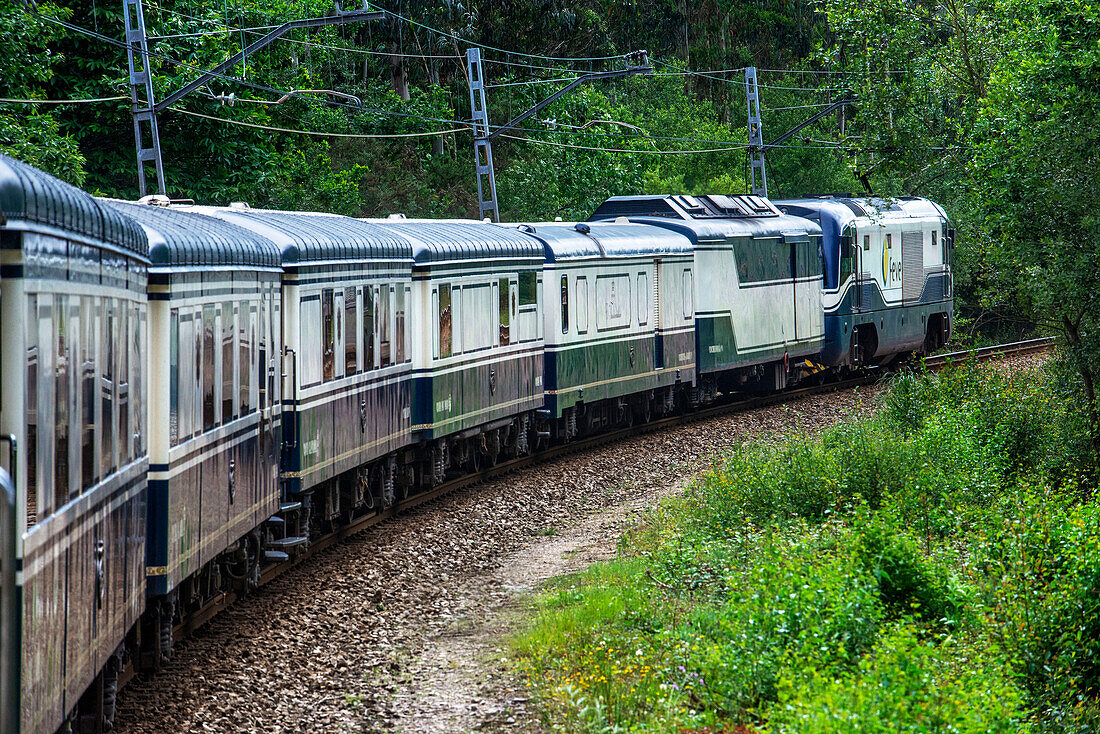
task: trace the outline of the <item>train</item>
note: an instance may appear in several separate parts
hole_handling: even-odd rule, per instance
[[[13,158],[0,156],[0,506],[1,720],[5,732],[99,731],[112,725],[120,676],[158,669],[172,654],[173,628],[225,593],[248,594],[266,569],[294,558],[321,536],[455,477],[584,436],[698,408],[734,391],[766,391],[939,348],[950,336],[953,313],[950,260],[954,231],[942,209],[928,200],[827,197],[781,202],[745,195],[613,196],[586,221],[501,224],[473,220],[359,219],[330,214],[260,210],[239,202],[217,207],[150,197],[138,202],[96,198]]]

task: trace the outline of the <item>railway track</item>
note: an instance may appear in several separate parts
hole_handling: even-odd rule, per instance
[[[311,543],[308,548],[289,560],[267,567],[259,577],[261,586],[333,545],[366,529],[412,508],[447,494],[521,469],[645,433],[655,432],[725,414],[769,406],[803,396],[844,390],[877,382],[893,372],[880,368],[871,368],[854,377],[792,389],[779,393],[725,400],[689,413],[679,414],[578,439],[569,443],[552,446],[533,454],[504,461],[473,474],[469,474],[447,481],[432,489],[400,500],[388,508],[358,518]],[[1038,338],[993,346],[934,355],[923,360],[924,367],[935,370],[950,364],[968,361],[982,362],[1050,350],[1054,344],[1053,338]],[[189,635],[238,599],[236,594],[228,592],[213,599],[174,628],[174,636],[177,642]]]
[[[872,368],[852,377],[796,388],[779,393],[723,400],[701,409],[578,439],[567,444],[556,445],[530,455],[504,461],[478,472],[451,479],[430,490],[400,500],[390,507],[358,518],[311,543],[308,548],[287,561],[269,566],[262,573],[258,584],[262,586],[334,545],[398,514],[453,492],[488,481],[494,478],[566,456],[581,453],[634,436],[656,432],[726,414],[766,407],[804,396],[840,391],[875,383],[894,372],[880,368]],[[924,367],[935,370],[950,364],[968,361],[983,362],[1046,351],[1053,347],[1054,339],[1040,338],[969,350],[963,350],[936,355],[923,359]],[[174,627],[173,635],[177,643],[191,635],[238,599],[238,594],[227,592],[216,597]],[[137,672],[131,663],[120,677],[120,686],[124,686]]]

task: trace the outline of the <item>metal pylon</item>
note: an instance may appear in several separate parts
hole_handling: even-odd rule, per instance
[[[756,67],[745,67],[745,83],[747,102],[748,124],[748,137],[751,168],[751,179],[752,193],[757,196],[767,197],[767,187],[762,128]]]
[[[143,12],[142,0],[123,0],[124,17],[137,163],[139,195],[143,197],[147,194],[145,164],[154,163],[157,182],[157,193],[166,195],[166,189],[150,64],[150,59]],[[151,142],[146,147],[146,138]]]
[[[480,219],[489,215],[494,222],[499,221],[495,176],[485,96],[484,80],[480,48],[474,47],[467,50],[466,56],[472,116],[472,128],[475,152],[475,166],[477,178]]]

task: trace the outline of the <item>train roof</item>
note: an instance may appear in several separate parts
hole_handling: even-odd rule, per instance
[[[413,245],[413,262],[418,265],[427,265],[446,262],[497,259],[543,259],[542,244],[537,240],[519,231],[476,220],[439,220],[391,218],[383,220],[368,220],[390,230],[411,241]]]
[[[747,195],[702,195],[698,196],[665,194],[657,195],[614,196],[604,201],[592,215],[591,219],[606,219],[619,216],[634,217],[656,217],[688,220],[740,218],[753,219],[777,217],[780,213],[767,198]]]
[[[664,228],[643,224],[630,223],[624,220],[608,222],[574,223],[551,222],[519,225],[518,229],[542,242],[546,262],[582,259],[639,257],[680,254],[691,255],[695,246],[685,236]]]
[[[947,218],[943,209],[936,203],[920,197],[863,197],[830,195],[778,201],[773,203],[782,210],[800,216],[816,215],[828,217],[844,225],[858,218],[886,220],[922,218]]]
[[[61,237],[80,236],[99,244],[109,246],[142,259],[148,258],[149,245],[142,228],[135,222],[81,190],[19,160],[0,154],[0,227],[19,230],[42,229]]]
[[[150,263],[154,267],[184,266],[201,267],[280,267],[279,252],[274,242],[237,225],[198,213],[189,207],[172,206],[107,199],[100,200],[141,224],[148,238]]]
[[[669,195],[613,196],[598,207],[589,221],[625,218],[631,222],[654,225],[681,232],[696,243],[719,241],[740,237],[782,237],[790,239],[822,234],[819,225],[804,218],[783,213],[764,197],[711,195],[703,196]]]
[[[348,260],[408,260],[412,257],[413,245],[411,241],[376,223],[333,214],[254,209],[235,207],[201,207],[202,213],[238,225],[272,241],[278,246],[283,266],[294,266],[317,262]]]

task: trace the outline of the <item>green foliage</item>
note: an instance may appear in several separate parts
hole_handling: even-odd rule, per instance
[[[787,671],[780,698],[769,727],[772,731],[811,734],[862,732],[950,732],[984,734],[995,732],[1025,732],[1030,728],[1021,712],[1021,696],[1007,671],[994,668],[979,671],[956,665],[956,659],[978,652],[950,641],[939,644],[925,642],[919,629],[905,624],[883,635],[871,654],[863,658],[850,676],[837,677],[819,669]]]
[[[50,47],[60,36],[56,28],[21,10],[21,4],[15,0],[2,0],[0,8],[0,97],[20,99],[41,99],[45,97],[41,90],[54,77],[56,69],[64,62],[64,58],[50,51]],[[55,113],[29,104],[0,102],[0,151],[35,165],[75,185],[83,185],[85,160],[75,140],[63,132]],[[63,16],[64,10],[44,2],[40,7],[45,12]]]
[[[552,725],[567,731],[668,731],[747,726],[770,731],[1064,731],[1095,723],[1100,689],[1100,505],[1091,497],[1094,483],[1079,394],[1057,364],[1010,374],[970,366],[898,377],[885,391],[878,416],[833,426],[817,437],[744,447],[704,475],[683,495],[654,510],[651,523],[622,540],[619,558],[564,581],[538,600],[534,618],[514,642],[517,664]]]

